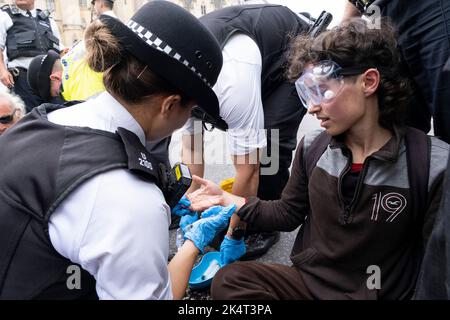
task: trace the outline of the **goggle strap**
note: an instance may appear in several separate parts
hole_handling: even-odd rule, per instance
[[[367,70],[373,68],[378,70],[383,73],[389,72],[388,71],[388,69],[384,67],[364,66],[358,66],[356,67],[340,68],[339,74],[343,76],[347,76],[358,75],[363,73]]]

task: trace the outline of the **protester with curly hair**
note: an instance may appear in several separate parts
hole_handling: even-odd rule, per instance
[[[295,82],[298,93],[310,113],[316,116],[325,130],[307,133],[298,146],[290,178],[280,200],[265,201],[252,197],[245,199],[222,191],[210,181],[195,178],[203,187],[190,196],[193,210],[212,204],[237,204],[237,210],[231,219],[229,231],[241,224],[254,225],[264,230],[292,231],[301,226],[291,253],[292,266],[251,262],[235,262],[220,270],[214,279],[211,292],[214,299],[406,299],[412,297],[423,251],[440,202],[449,146],[444,142],[404,125],[402,119],[410,92],[408,83],[398,71],[400,58],[393,27],[383,21],[380,29],[370,29],[364,20],[355,19],[322,34],[316,38],[297,37],[290,54],[289,76]],[[421,159],[420,146],[431,162],[426,184],[412,182],[418,175],[412,162]],[[224,248],[221,253],[228,263],[240,257]],[[415,194],[423,195],[427,201],[420,202]],[[423,194],[415,187],[423,186]]]

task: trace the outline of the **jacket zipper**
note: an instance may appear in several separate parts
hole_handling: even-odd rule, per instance
[[[352,162],[352,156],[350,155],[348,164],[343,172],[340,176],[338,184],[338,196],[344,210],[343,214],[339,216],[339,223],[342,225],[346,225],[352,223],[352,213],[356,199],[358,199],[361,188],[362,182],[364,179],[367,169],[367,163],[370,157],[368,157],[364,160],[362,170],[359,176],[354,196],[351,201],[349,205],[346,205],[343,199],[342,194],[342,182],[343,178],[350,170]]]

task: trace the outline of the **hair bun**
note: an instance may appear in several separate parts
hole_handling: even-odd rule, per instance
[[[84,37],[86,49],[87,50],[86,61],[91,69],[97,72],[104,72],[121,61],[123,49],[119,41],[110,31],[105,24],[103,24],[100,20],[96,20],[88,26]]]

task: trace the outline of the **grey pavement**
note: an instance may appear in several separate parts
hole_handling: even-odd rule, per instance
[[[226,150],[225,134],[217,129],[212,132],[207,132],[205,136],[205,178],[218,183],[223,179],[229,178],[234,176],[235,171]],[[282,232],[280,236],[280,240],[273,246],[269,250],[264,256],[260,257],[257,261],[272,263],[277,263],[287,265],[291,264],[289,257],[298,229],[291,232]],[[310,115],[306,115],[303,120],[298,131],[297,137],[299,141],[306,132],[319,128],[318,121]],[[172,164],[180,160],[180,148],[181,150],[180,140],[181,134],[177,131],[173,136],[170,148],[170,156]],[[170,245],[171,253],[176,252],[175,235],[175,230],[171,230],[170,235]],[[215,149],[215,151],[211,152],[210,148]]]

